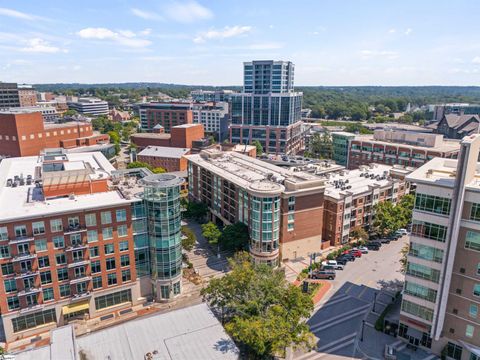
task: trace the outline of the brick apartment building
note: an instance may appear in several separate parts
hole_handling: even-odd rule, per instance
[[[208,205],[211,219],[226,224],[242,222],[248,226],[250,234],[250,253],[257,262],[278,266],[280,260],[302,257],[326,247],[322,239],[322,229],[325,180],[309,173],[282,168],[236,152],[224,152],[217,149],[209,149],[193,155],[187,155],[188,162],[188,173],[189,195],[191,199]]]
[[[409,184],[405,182],[405,178],[413,169],[376,164],[368,166],[363,166],[359,169],[341,171],[327,175],[328,180],[326,185],[324,202],[323,223],[323,240],[332,246],[337,246],[348,243],[350,232],[358,226],[368,230],[372,224],[374,216],[373,208],[376,204],[387,200],[395,203],[404,195],[409,192]]]
[[[190,148],[166,147],[152,146],[148,146],[138,153],[137,160],[148,164],[155,168],[160,167],[170,172],[183,171],[187,170],[187,161],[184,155],[188,155],[190,152]]]
[[[7,342],[38,334],[73,321],[81,321],[86,318],[115,317],[135,305],[144,303],[149,296],[164,301],[179,295],[181,290],[180,186],[183,180],[171,174],[150,175],[144,170],[135,169],[136,173],[130,177],[127,172],[117,172],[100,152],[71,154],[48,151],[42,156],[37,156],[5,159],[0,163],[0,203],[9,205],[0,208],[0,309]],[[158,232],[162,221],[167,221],[170,225]],[[149,256],[167,252],[167,257]],[[155,235],[155,244],[148,240]],[[137,175],[143,178],[137,182]]]
[[[14,157],[38,155],[46,148],[71,148],[88,145],[93,145],[103,142],[108,142],[109,138],[108,135],[100,134],[95,134],[90,123],[82,122],[75,122],[60,124],[44,124],[41,112],[0,112],[0,156],[9,157]]]
[[[131,141],[141,150],[149,146],[171,147],[182,148],[192,148],[192,142],[203,139],[205,135],[203,125],[201,124],[184,124],[182,125],[178,125],[171,128],[171,132],[168,134],[162,131],[154,133],[139,133],[131,135]]]
[[[37,105],[37,93],[35,89],[30,85],[19,85],[18,88],[18,94],[20,103],[20,107],[24,107],[33,106]]]
[[[150,131],[157,125],[161,125],[166,133],[170,133],[171,129],[175,126],[185,124],[189,124],[193,123],[192,103],[183,103],[167,102],[163,103],[159,102],[157,103],[147,103],[138,105],[138,111],[142,129]]]
[[[458,140],[444,140],[442,135],[438,134],[388,130],[375,130],[374,135],[356,135],[346,141],[344,146],[347,147],[348,159],[348,169],[355,169],[362,165],[367,165],[371,163],[378,163],[388,165],[395,165],[408,166],[418,168],[434,157],[453,158],[457,157],[460,147]],[[332,135],[335,140],[336,135],[349,134],[347,133],[334,133]],[[334,147],[334,151],[340,151],[344,152],[341,147]]]

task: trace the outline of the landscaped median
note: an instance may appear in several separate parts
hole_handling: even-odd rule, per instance
[[[321,280],[306,279],[302,281],[297,280],[293,283],[295,286],[299,286],[303,287],[303,282],[308,282],[309,284],[308,288],[308,292],[315,306],[323,297],[330,289],[332,285],[329,281]]]

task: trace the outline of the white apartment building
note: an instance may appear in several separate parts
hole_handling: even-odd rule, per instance
[[[199,103],[193,104],[193,123],[199,123],[203,124],[205,132],[217,136],[220,142],[227,136],[228,126],[228,121],[229,107],[227,102],[219,102],[215,103]]]

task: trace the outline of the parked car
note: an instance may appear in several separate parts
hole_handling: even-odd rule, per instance
[[[344,268],[344,266],[343,265],[338,263],[337,261],[333,260],[329,260],[322,262],[322,270],[325,269],[327,269],[327,267],[330,267],[334,269],[335,270],[343,270]]]
[[[391,241],[391,240],[385,237],[386,238],[381,238],[380,241],[383,245],[383,243],[389,244]]]
[[[402,228],[400,229],[399,229],[395,232],[397,233],[403,235],[401,236],[405,235],[408,235],[408,231],[406,229]]]
[[[362,254],[367,254],[369,250],[368,249],[368,248],[364,246],[360,246],[359,248],[358,246],[358,250],[362,252]]]
[[[356,258],[348,252],[346,253],[345,253],[341,255],[340,254],[340,258],[345,259],[348,261],[355,261]]]
[[[332,265],[323,265],[322,263],[320,270],[329,271],[335,271],[335,267]]]
[[[367,243],[366,245],[367,249],[377,251],[380,249],[380,245],[377,243],[373,242],[371,243]]]
[[[331,280],[335,279],[336,275],[335,271],[327,270],[321,270],[313,272],[311,277],[314,279],[327,279]]]
[[[335,259],[337,262],[337,264],[343,265],[345,266],[348,262],[347,258],[339,256]]]
[[[350,250],[350,254],[356,257],[360,257],[362,256],[362,252],[359,250]]]

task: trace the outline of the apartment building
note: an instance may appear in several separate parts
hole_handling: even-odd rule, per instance
[[[193,123],[202,124],[206,133],[214,136],[217,141],[221,142],[228,137],[229,110],[229,106],[227,102],[219,102],[215,103],[193,103]]]
[[[193,155],[187,155],[188,169],[189,197],[193,200],[208,205],[211,220],[225,224],[243,222],[248,226],[251,240],[249,245],[250,253],[256,261],[276,266],[281,259],[291,259],[308,255],[325,247],[322,238],[323,202],[325,185],[323,180],[317,176],[304,172],[281,168],[236,152],[224,152],[217,149],[209,149]]]
[[[416,195],[413,216],[413,225],[409,248],[400,318],[399,336],[414,345],[430,348],[437,355],[442,354],[449,359],[462,360],[476,360],[480,358],[480,321],[478,309],[480,308],[480,185],[480,167],[478,163],[480,148],[480,135],[473,135],[463,139],[458,159],[435,158],[412,173],[407,179],[416,185]]]
[[[104,115],[108,115],[109,113],[108,102],[97,98],[79,98],[74,101],[67,101],[68,108],[76,111],[81,114],[86,115],[91,115],[95,116]]]
[[[33,106],[12,107],[4,110],[4,111],[14,113],[37,112],[41,112],[44,122],[54,122],[59,120],[59,115],[56,108],[52,106],[44,106],[37,105]]]
[[[458,154],[460,147],[458,140],[445,140],[441,134],[421,133],[405,131],[387,130],[375,130],[374,135],[356,135],[355,138],[349,140],[348,164],[348,168],[353,169],[357,168],[361,165],[367,165],[370,163],[379,163],[389,165],[396,165],[409,166],[417,168],[421,166],[434,157],[451,158],[456,158]]]
[[[195,102],[229,102],[231,99],[231,95],[235,92],[231,90],[194,90],[190,92],[190,95]]]
[[[338,246],[349,242],[351,231],[359,227],[369,230],[373,222],[374,216],[374,206],[380,202],[387,201],[398,202],[401,197],[409,192],[409,185],[404,178],[414,169],[395,166],[395,167],[379,164],[372,164],[368,166],[363,166],[359,169],[353,170],[348,170],[327,174],[324,202],[323,225],[323,233],[322,238],[324,242],[328,242],[331,246]]]
[[[32,85],[18,85],[18,93],[19,97],[20,107],[25,107],[36,106],[37,104],[37,93],[35,89],[34,89]]]
[[[343,166],[348,167],[349,153],[350,145],[350,141],[355,138],[355,134],[347,132],[332,132],[331,134],[333,149],[333,160],[338,164]]]
[[[81,122],[72,122],[60,124],[45,124],[41,112],[21,111],[16,110],[0,112],[0,156],[5,157],[13,157],[39,155],[41,151],[47,148],[72,148],[82,146],[94,145],[100,143],[104,143],[109,141],[108,135],[94,133],[91,123]]]
[[[0,164],[0,203],[9,205],[0,208],[0,309],[7,342],[34,335],[65,324],[87,318],[112,318],[152,298],[161,301],[175,297],[181,292],[180,187],[184,179],[168,174],[153,175],[144,169],[136,169],[130,178],[128,172],[117,172],[101,153],[65,153],[61,151],[47,151],[41,156],[5,159]]]
[[[151,103],[142,103],[137,106],[142,129],[150,131],[157,125],[161,125],[166,133],[170,133],[171,129],[175,126],[185,124],[189,124],[193,123],[192,103],[170,102],[153,102]]]
[[[137,158],[138,161],[146,163],[154,167],[155,168],[160,167],[164,169],[168,172],[183,171],[187,170],[187,161],[184,156],[190,153],[190,148],[165,147],[153,146],[148,146],[138,153]]]
[[[231,108],[230,142],[251,144],[254,140],[260,142],[265,152],[276,154],[294,154],[300,150],[304,142],[301,118],[301,110],[303,93],[294,91],[294,64],[290,62],[269,60],[271,61],[253,61],[244,63],[244,84],[243,93],[232,93]]]
[[[172,127],[169,134],[163,132],[147,133],[139,133],[131,135],[131,141],[141,150],[149,146],[171,147],[182,148],[192,148],[193,141],[194,142],[205,138],[204,128],[202,124],[184,124]]]
[[[8,83],[0,82],[0,110],[5,109],[12,107],[20,107],[20,102],[18,90],[18,87],[16,83]]]

